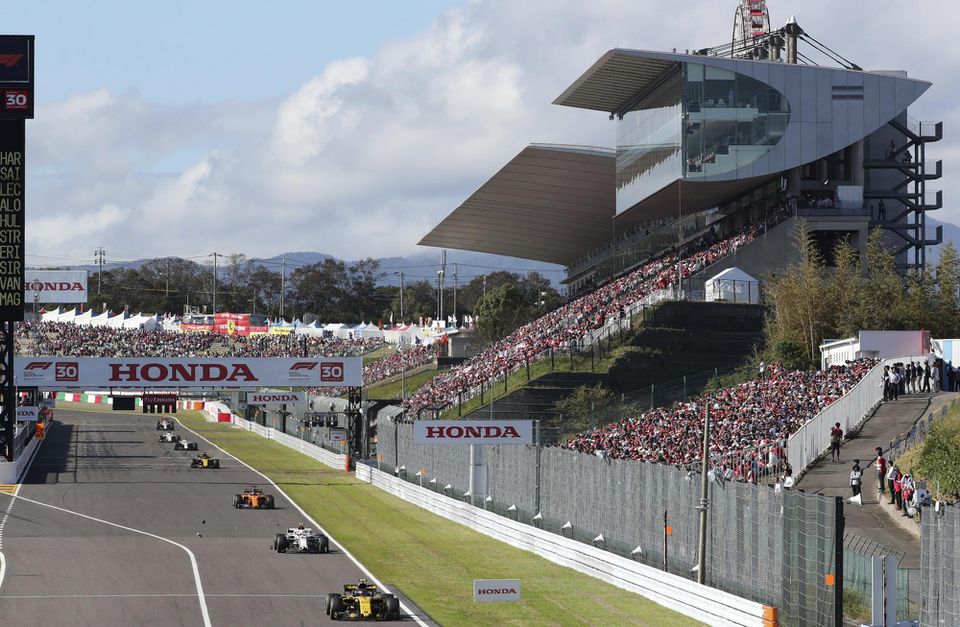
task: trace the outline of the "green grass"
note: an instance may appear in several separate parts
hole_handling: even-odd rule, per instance
[[[927,481],[927,487],[934,498],[948,499],[956,492],[960,492],[960,403],[954,402],[949,408],[947,416],[934,423],[925,440],[909,449],[895,461],[902,472]]]
[[[396,347],[388,345],[362,355],[362,365],[365,367],[371,363],[396,352]]]
[[[408,397],[414,393],[417,389],[441,373],[433,363],[406,372],[402,381],[399,375],[366,387],[367,398],[376,399],[399,399],[403,387]]]
[[[396,585],[437,622],[450,625],[693,625],[698,623],[646,599],[492,539],[405,502],[346,473],[335,470],[279,444],[226,425],[207,422],[199,412],[178,412],[179,419],[187,426],[270,477],[381,580]],[[472,600],[472,580],[476,578],[520,578],[524,600],[516,604],[475,604]]]
[[[502,379],[493,385],[492,389],[494,402],[525,386],[529,382],[541,376],[555,372],[578,372],[607,373],[615,360],[609,357],[609,352],[605,352],[605,356],[602,360],[595,356],[592,362],[589,354],[583,355],[556,354],[551,362],[550,357],[529,363],[529,377],[526,366],[507,376],[506,390]],[[455,401],[440,417],[449,419],[464,416],[485,406],[490,402],[490,389],[486,389],[483,397],[477,396],[464,401],[459,409]]]

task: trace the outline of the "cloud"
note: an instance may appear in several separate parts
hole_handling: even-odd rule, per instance
[[[31,237],[31,252],[53,256],[66,244],[84,250],[132,236],[143,255],[243,252],[255,257],[291,250],[315,250],[349,258],[409,253],[419,238],[530,141],[613,145],[615,129],[604,114],[553,106],[550,102],[610,47],[682,50],[723,43],[729,36],[734,3],[700,0],[683,3],[683,13],[652,0],[553,0],[478,0],[440,15],[429,28],[411,39],[387,43],[371,57],[342,59],[322,67],[295,92],[277,102],[173,106],[145,101],[139,94],[97,90],[42,107],[28,127],[29,229],[65,228],[65,218],[93,223],[73,227],[70,239]],[[903,38],[901,2],[879,0],[866,14],[859,3],[839,3],[834,0],[797,0],[789,7],[772,2],[774,25],[786,22],[792,9],[809,33],[869,69],[901,68],[936,83],[915,109],[919,117],[944,120],[948,138],[927,152],[944,159],[947,174],[960,170],[960,143],[950,131],[960,127],[955,74],[960,64],[960,48],[942,45],[960,18],[960,5],[940,0],[925,4],[925,14],[939,17],[924,23],[923,37]],[[953,176],[944,183],[948,204],[960,191]],[[960,222],[960,213],[943,210],[938,218]]]

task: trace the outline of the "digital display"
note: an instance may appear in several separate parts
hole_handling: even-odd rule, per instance
[[[32,119],[34,114],[34,36],[16,35],[0,35],[0,117],[7,119]]]
[[[24,317],[24,270],[25,262],[24,239],[24,184],[25,172],[24,163],[25,125],[23,120],[0,119],[0,321],[22,321]]]

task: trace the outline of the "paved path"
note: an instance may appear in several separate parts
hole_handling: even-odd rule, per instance
[[[157,442],[156,417],[131,414],[108,414],[57,410],[57,421],[43,445],[13,505],[1,539],[7,569],[0,588],[0,625],[204,625],[196,578],[201,579],[210,625],[313,625],[325,622],[325,594],[364,575],[347,556],[334,550],[329,555],[279,554],[268,549],[275,533],[300,521],[300,513],[278,493],[276,511],[236,510],[232,506],[233,495],[248,485],[262,483],[262,478],[232,458],[221,456],[221,470],[191,470],[190,454]],[[13,497],[0,494],[0,516]],[[193,439],[178,427],[177,433]],[[186,548],[195,556],[195,566]]]
[[[904,553],[900,566],[907,569],[919,569],[920,544],[918,539],[899,526],[880,506],[877,491],[877,473],[873,466],[867,467],[875,457],[875,450],[879,445],[886,451],[890,441],[898,435],[907,432],[917,420],[929,412],[949,404],[958,394],[942,393],[937,395],[919,394],[901,396],[900,400],[882,404],[873,416],[841,448],[841,463],[833,462],[827,457],[808,471],[797,484],[798,488],[808,492],[847,498],[852,496],[848,478],[854,459],[859,459],[864,472],[863,497],[864,504],[861,508],[850,504],[845,505],[845,531],[867,538]]]

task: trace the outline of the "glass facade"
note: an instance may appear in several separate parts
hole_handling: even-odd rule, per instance
[[[633,106],[618,122],[617,179],[617,213],[623,212],[678,179],[699,180],[735,171],[758,159],[780,141],[788,124],[790,115],[786,98],[772,87],[750,77],[726,70],[691,63],[681,65],[678,71]]]

